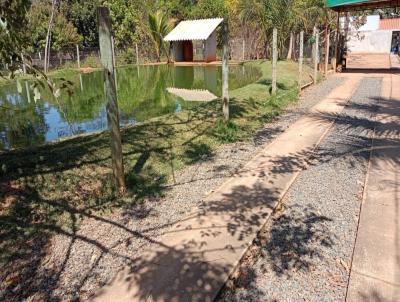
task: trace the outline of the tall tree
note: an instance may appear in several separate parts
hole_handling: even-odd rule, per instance
[[[66,18],[77,29],[77,33],[82,37],[82,45],[85,47],[98,47],[98,35],[97,22],[96,7],[100,5],[101,1],[99,0],[87,0],[83,1],[79,0],[62,0],[60,4],[60,11]]]
[[[34,51],[41,50],[45,47],[47,34],[48,24],[52,11],[52,5],[47,1],[36,1],[32,6],[28,13],[29,21],[29,36],[31,37],[30,42],[31,46],[29,50]],[[72,23],[68,21],[60,11],[56,11],[54,18],[51,33],[51,47],[56,50],[59,50],[63,48],[74,46],[82,41],[82,36],[78,34],[77,30]]]
[[[45,73],[47,73],[48,69],[49,62],[50,46],[51,32],[53,24],[54,16],[56,8],[57,0],[52,0],[51,12],[49,21],[48,26],[46,37],[45,49],[44,68]]]

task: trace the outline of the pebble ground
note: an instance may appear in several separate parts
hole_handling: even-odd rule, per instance
[[[282,205],[269,221],[235,273],[236,278],[221,293],[219,301],[340,301],[345,301],[352,255],[356,236],[364,183],[368,164],[374,122],[373,118],[380,92],[381,78],[368,78],[362,81],[348,105],[336,120],[333,126],[316,151],[307,170],[303,171],[292,185],[282,201]]]

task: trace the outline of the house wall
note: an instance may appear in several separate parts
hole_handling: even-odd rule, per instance
[[[174,60],[176,62],[181,62],[184,60],[183,47],[183,42],[181,41],[176,41],[172,42],[172,48]]]
[[[204,61],[207,62],[216,61],[217,39],[216,41],[216,31],[214,31],[205,42],[204,51]]]
[[[372,31],[363,31],[353,32],[349,33],[348,38],[347,47],[350,53],[385,53],[389,54],[391,50],[392,30],[374,30]]]

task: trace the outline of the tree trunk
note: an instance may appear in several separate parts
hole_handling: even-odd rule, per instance
[[[290,36],[289,47],[287,56],[287,60],[291,60],[292,58],[292,53],[294,41],[294,35],[291,31]]]
[[[56,6],[56,1],[58,0],[52,0],[52,7],[51,14],[48,26],[46,38],[45,51],[44,70],[45,73],[49,72],[48,71],[49,60],[50,44],[50,39],[51,31],[53,23],[54,18],[54,14]]]

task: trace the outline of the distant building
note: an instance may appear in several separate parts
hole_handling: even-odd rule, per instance
[[[173,58],[175,62],[190,62],[194,61],[194,52],[193,41],[201,41],[202,55],[201,61],[208,62],[216,61],[217,40],[216,29],[223,20],[222,18],[215,18],[213,19],[206,19],[182,21],[164,38],[164,41],[171,42],[173,54]]]
[[[347,49],[349,53],[379,53],[383,54],[396,53],[400,52],[400,18],[385,19],[381,19],[379,15],[367,16],[367,21],[364,25],[357,29],[353,27],[349,28],[347,43]],[[345,28],[344,19],[342,19],[342,28]]]

